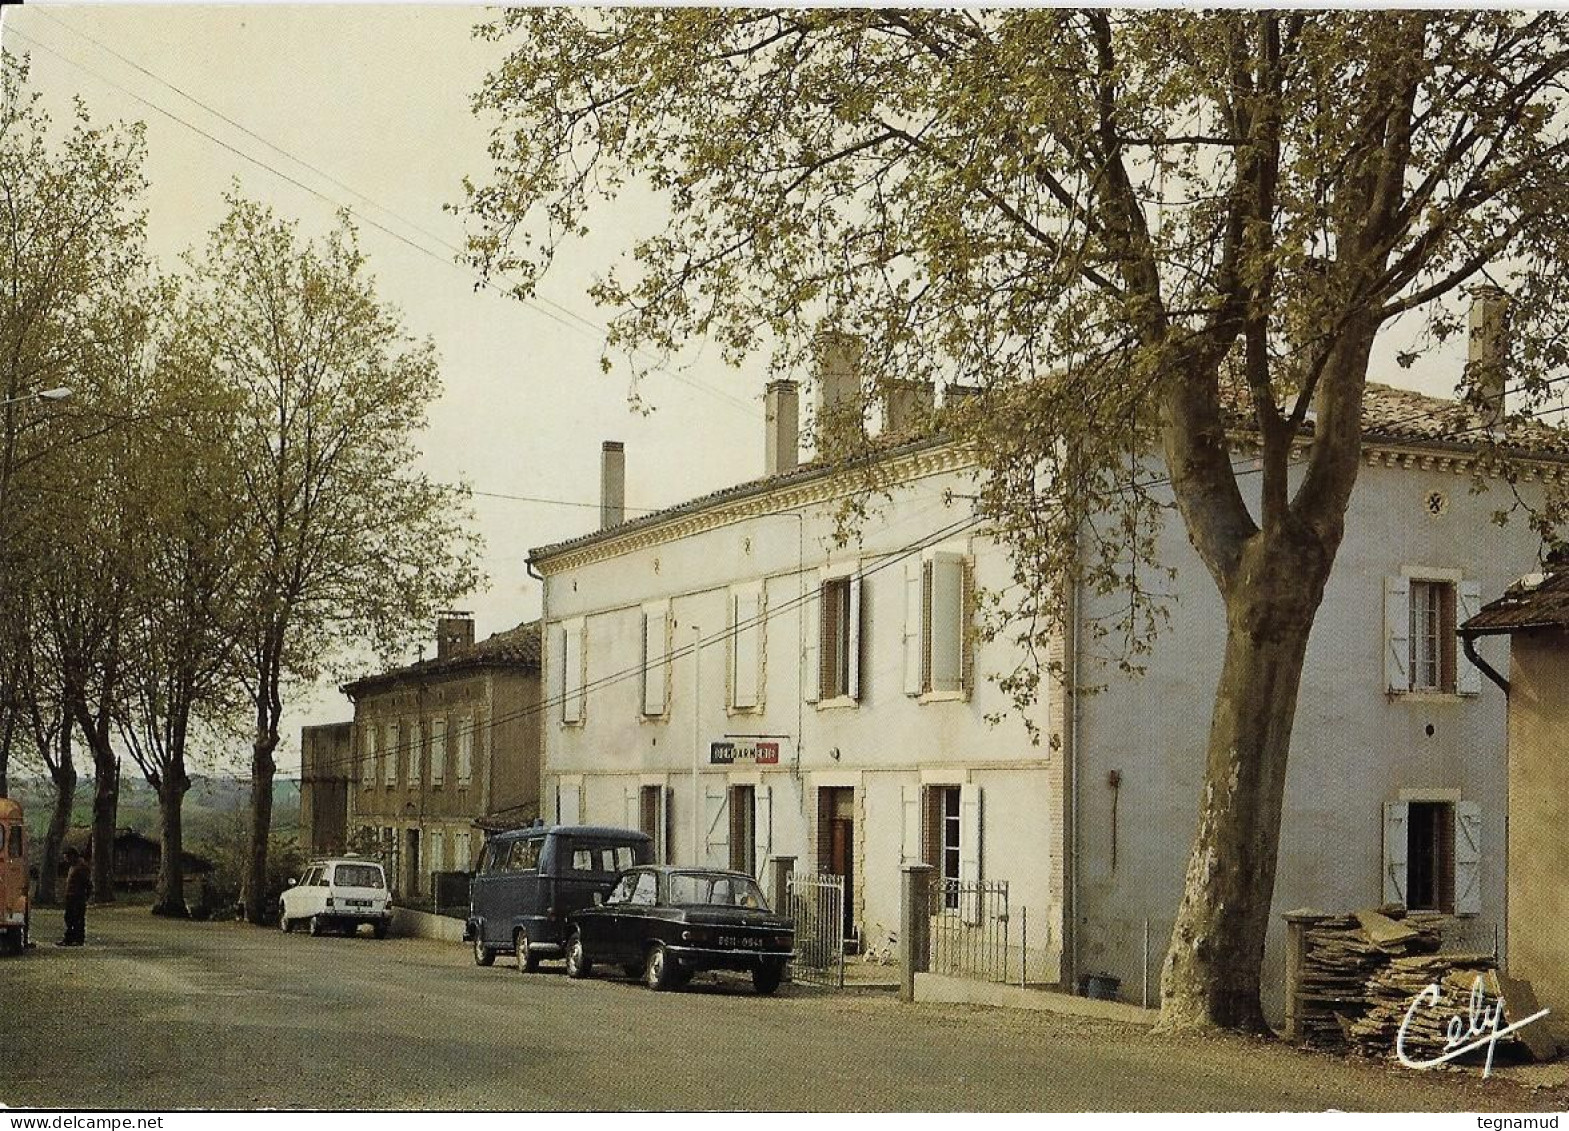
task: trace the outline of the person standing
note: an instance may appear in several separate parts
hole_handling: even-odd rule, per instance
[[[85,941],[85,919],[87,903],[92,890],[92,884],[89,866],[75,847],[68,847],[63,851],[67,868],[64,897],[65,932],[59,946],[82,946]]]

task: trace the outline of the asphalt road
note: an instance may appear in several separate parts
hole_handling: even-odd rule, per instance
[[[172,923],[133,907],[94,908],[89,913],[87,947],[58,950],[59,913],[36,917],[37,950],[0,962],[0,1104],[132,1110],[203,1108],[439,1109],[1080,1110],[1518,1110],[1563,1107],[1569,1097],[1448,1072],[1419,1073],[1290,1050],[1275,1043],[1234,1039],[1174,1041],[1118,1024],[1002,1010],[930,1005],[901,1006],[890,994],[829,994],[788,986],[772,999],[754,996],[748,984],[701,977],[683,992],[658,994],[615,976],[570,983],[555,962],[528,976],[509,967],[475,968],[465,947],[414,939],[314,938],[231,923]]]

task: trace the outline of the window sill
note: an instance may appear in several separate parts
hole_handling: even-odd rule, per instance
[[[1396,691],[1388,693],[1391,701],[1396,701],[1429,704],[1458,703],[1475,699],[1479,697],[1478,693],[1465,693],[1423,689],[1425,690]]]
[[[917,702],[921,704],[948,702],[955,702],[968,701],[970,697],[969,692],[964,690],[957,691],[934,691],[924,692],[915,697]]]
[[[764,712],[763,708],[761,704],[757,704],[746,706],[727,706],[726,712],[728,716],[732,717],[739,716],[761,716]]]
[[[818,711],[847,709],[859,707],[858,700],[847,696],[841,696],[828,699],[821,699],[814,705]]]

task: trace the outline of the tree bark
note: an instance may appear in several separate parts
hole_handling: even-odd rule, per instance
[[[248,836],[247,868],[242,896],[245,906],[245,917],[249,922],[260,925],[266,922],[271,909],[265,906],[268,894],[267,873],[270,827],[272,812],[275,763],[273,756],[278,740],[275,730],[270,729],[259,735],[253,747],[252,790]]]
[[[40,866],[37,894],[39,903],[52,905],[55,901],[55,891],[59,860],[69,826],[78,777],[71,759],[70,727],[66,724],[59,741],[60,759],[58,765],[52,764],[48,767],[55,787],[55,799],[45,837],[43,855]]]
[[[115,897],[113,888],[115,853],[115,840],[119,782],[119,765],[111,749],[100,750],[94,742],[95,786],[92,831],[92,876],[95,902],[113,902]]]
[[[184,897],[183,848],[183,798],[191,784],[181,767],[173,767],[160,777],[158,792],[160,812],[161,855],[152,914],[188,919],[190,913]]]
[[[1227,633],[1223,664],[1207,743],[1205,780],[1196,835],[1161,982],[1161,1027],[1169,1032],[1221,1028],[1268,1033],[1260,998],[1261,971],[1274,887],[1290,739],[1308,639],[1340,538],[1299,531],[1257,534],[1244,548],[1237,572],[1225,590]]]

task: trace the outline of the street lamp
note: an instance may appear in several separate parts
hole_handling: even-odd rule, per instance
[[[68,387],[59,387],[50,389],[37,391],[21,396],[0,400],[0,407],[34,400],[45,401],[59,401],[64,400],[72,396],[72,389]]]

